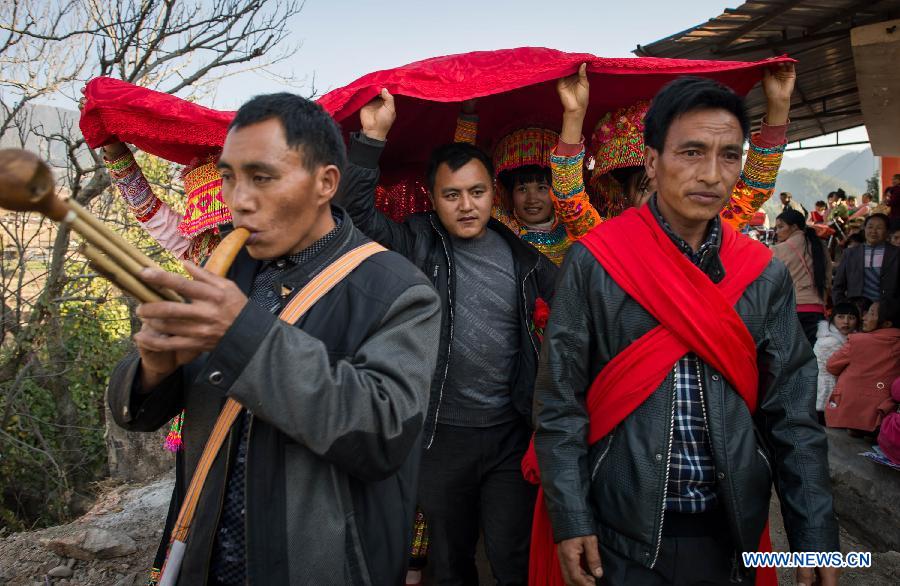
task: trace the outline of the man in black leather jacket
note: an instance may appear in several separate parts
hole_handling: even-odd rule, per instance
[[[739,395],[734,384],[692,351],[671,365],[662,383],[605,435],[590,446],[587,437],[593,414],[589,418],[586,395],[594,379],[617,355],[661,323],[624,290],[583,243],[575,243],[564,262],[544,340],[535,391],[536,447],[543,491],[566,584],[690,584],[753,583],[752,571],[744,567],[739,553],[758,550],[774,482],[780,500],[789,543],[793,551],[838,551],[839,545],[828,471],[826,437],[815,415],[816,360],[795,316],[792,282],[781,262],[761,257],[760,269],[733,307],[736,312],[735,331],[745,328],[752,338],[759,376],[755,410]],[[673,245],[699,269],[696,276],[719,284],[726,276],[719,249],[725,236],[718,215],[740,174],[741,152],[749,127],[742,99],[710,79],[682,78],[659,92],[646,117],[646,169],[658,187],[642,217],[662,235],[659,247]],[[836,584],[836,569],[819,568],[822,584]],[[813,568],[797,570],[799,583],[812,583]],[[655,246],[640,254],[657,254]]]
[[[454,143],[440,148],[432,155],[427,180],[434,211],[410,216],[401,223],[392,221],[375,208],[375,187],[379,178],[378,161],[394,118],[393,97],[387,91],[360,111],[362,132],[351,136],[349,169],[337,200],[348,212],[356,226],[370,238],[408,258],[430,278],[442,300],[442,331],[424,436],[425,449],[418,498],[428,524],[430,543],[429,561],[437,584],[477,584],[474,556],[480,531],[485,535],[485,547],[497,585],[526,584],[528,547],[535,490],[521,475],[520,462],[531,436],[531,411],[539,341],[532,322],[539,298],[549,303],[557,270],[551,261],[491,216],[494,180],[490,158],[471,144]]]

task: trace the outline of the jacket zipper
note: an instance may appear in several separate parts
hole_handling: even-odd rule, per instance
[[[659,526],[654,557],[650,565],[651,569],[655,567],[660,552],[663,529],[664,517],[671,459],[674,432],[674,428],[677,399],[678,371],[678,364],[676,363],[673,372],[672,407],[671,411],[670,426],[665,472],[665,480],[662,494]]]
[[[450,353],[452,347],[453,329],[453,306],[451,280],[452,280],[452,261],[443,234],[435,226],[433,218],[430,219],[432,227],[441,239],[442,245],[448,265],[448,284],[447,288],[448,302],[449,337],[447,348],[447,357],[445,361],[445,367],[439,390],[438,402],[436,407],[433,426],[431,435],[425,447],[426,450],[432,446],[435,435],[442,399],[443,392],[447,376],[449,371]]]
[[[610,432],[608,442],[603,451],[600,455],[592,470],[591,475],[591,481],[593,482],[599,469],[600,465],[607,455],[610,449],[612,441],[616,431],[617,427]]]
[[[768,458],[760,447],[757,447],[757,451],[763,459],[769,471],[770,475],[771,477],[772,475],[772,469],[771,464]]]
[[[707,434],[710,450],[710,454],[713,458],[715,462],[715,455],[713,447],[712,437],[709,431],[708,418],[705,403],[706,401],[703,389],[703,381],[699,357],[695,357],[695,363],[701,407],[703,416],[704,428]]]
[[[522,291],[523,308],[525,316],[526,323],[525,325],[531,345],[536,355],[539,355],[536,345],[534,341],[532,332],[528,325],[528,310],[526,288],[526,284],[530,276],[536,268],[534,265],[526,274],[522,281],[521,287]]]

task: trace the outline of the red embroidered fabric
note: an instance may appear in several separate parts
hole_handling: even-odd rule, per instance
[[[370,73],[321,97],[318,101],[340,123],[345,134],[359,129],[358,111],[385,87],[396,96],[398,116],[381,160],[382,170],[393,179],[383,184],[390,192],[400,183],[424,197],[421,182],[426,161],[432,149],[453,139],[460,101],[479,97],[479,144],[489,150],[509,131],[529,125],[555,129],[560,125],[561,111],[554,80],[574,73],[582,62],[587,62],[590,82],[602,91],[592,91],[585,128],[593,128],[601,114],[652,97],[663,85],[681,75],[698,75],[713,78],[733,88],[738,94],[746,94],[761,78],[763,69],[774,63],[793,61],[785,56],[756,62],[706,61],[654,58],[604,58],[582,53],[568,53],[546,48],[529,47],[491,51],[482,51],[431,58],[392,69]],[[184,165],[222,145],[233,113],[213,110],[182,99],[109,78],[96,78],[88,83],[80,128],[89,146],[96,148],[117,139],[135,145],[147,152]],[[417,199],[412,207],[421,208],[428,203]]]

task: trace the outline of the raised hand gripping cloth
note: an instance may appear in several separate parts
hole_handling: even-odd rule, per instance
[[[175,586],[177,581],[186,546],[186,540],[196,509],[198,501],[212,464],[231,428],[242,408],[241,404],[229,397],[223,407],[208,439],[190,483],[171,535],[169,548],[159,582],[159,586]],[[320,299],[364,261],[371,256],[387,249],[376,243],[370,242],[359,246],[341,256],[322,271],[296,294],[283,309],[278,317],[284,321],[293,325]]]

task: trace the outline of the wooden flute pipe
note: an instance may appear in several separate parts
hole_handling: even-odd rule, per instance
[[[53,178],[49,167],[33,153],[17,149],[2,149],[0,153],[0,207],[14,211],[36,211],[55,221],[68,224],[90,244],[104,253],[115,263],[139,280],[139,273],[145,267],[160,268],[152,260],[88,212],[74,201],[64,201],[55,196]],[[176,292],[161,287],[158,292],[162,298],[174,301],[184,301]]]
[[[98,273],[110,281],[117,287],[142,303],[158,301],[163,301],[162,297],[97,249],[83,242],[79,247],[79,253],[88,259],[90,266]]]

